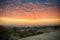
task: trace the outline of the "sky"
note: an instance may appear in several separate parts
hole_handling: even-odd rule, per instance
[[[60,10],[59,12],[60,8],[60,0],[0,0],[0,22],[1,20],[0,24],[16,24],[23,25],[21,24],[25,25],[24,24],[28,25],[32,25],[35,24],[33,25],[41,24],[39,25],[46,24],[58,24],[56,23],[60,24],[59,20],[60,22]]]

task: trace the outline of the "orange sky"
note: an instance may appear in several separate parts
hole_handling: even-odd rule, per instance
[[[53,19],[58,18],[59,20],[60,16],[60,12],[52,7],[47,8],[49,9],[41,8],[43,9],[33,9],[33,10],[29,12],[25,12],[25,11],[20,9],[14,10],[14,9],[10,11],[6,10],[7,11],[1,12],[1,13],[0,17],[4,17],[11,18],[16,18],[21,19],[19,18],[24,19],[51,19],[52,18]]]
[[[24,10],[25,6],[26,6],[28,5],[24,5],[21,7],[20,5],[21,8],[18,7],[20,6],[13,7],[15,6],[11,7],[11,5],[6,6],[6,8],[4,10],[0,9],[0,20],[1,20],[0,24],[49,24],[54,23],[52,24],[57,23],[59,23],[60,19],[60,10],[59,12],[60,9],[59,9],[55,7],[49,7],[45,8],[47,7],[43,8],[39,8],[41,9],[37,8],[38,5],[33,4],[34,6],[35,7],[31,10],[29,9],[25,9],[30,11],[26,11]],[[43,5],[43,7],[44,7],[44,6]],[[9,10],[9,8],[10,8],[10,9]]]

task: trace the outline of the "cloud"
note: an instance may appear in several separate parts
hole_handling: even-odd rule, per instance
[[[4,7],[2,8],[0,8],[0,13],[1,15],[0,16],[6,17],[10,17],[13,18],[11,17],[16,18],[25,18],[29,19],[27,18],[32,19],[47,18],[59,18],[59,12],[60,8],[53,3],[48,2],[42,3],[44,2],[39,3],[41,2],[26,2],[22,3],[22,0],[12,0],[8,1],[3,2],[3,4],[0,4],[4,6],[0,6],[0,7]],[[38,0],[36,0],[36,1],[37,1]],[[40,1],[41,1],[42,0],[40,0]],[[55,0],[55,2],[56,2],[56,1]],[[4,5],[4,3],[5,3],[5,4]]]
[[[60,0],[0,0],[0,5],[6,6],[10,4],[13,4],[13,6],[16,5],[20,4],[19,5],[23,3],[30,2],[36,2],[44,4],[47,3],[51,3],[51,6],[60,6]]]

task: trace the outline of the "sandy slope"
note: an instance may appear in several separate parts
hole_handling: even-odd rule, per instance
[[[47,33],[35,36],[24,38],[19,40],[60,40],[60,31],[57,32],[55,32]]]

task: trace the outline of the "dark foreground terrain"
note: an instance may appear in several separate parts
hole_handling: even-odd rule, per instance
[[[29,37],[22,39],[19,40],[60,40],[60,31],[55,32],[47,33],[35,36]]]
[[[45,26],[47,25],[41,26],[30,26],[32,27],[28,26],[27,27],[25,26],[18,26],[12,25],[14,26],[10,25],[9,26],[7,25],[0,25],[0,40],[60,40],[60,25],[51,25]]]

